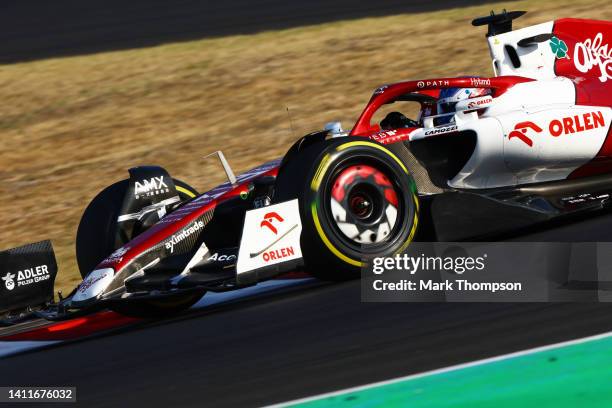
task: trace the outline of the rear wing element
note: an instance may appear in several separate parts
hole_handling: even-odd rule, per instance
[[[589,78],[596,79],[603,83],[612,77],[609,70],[609,62],[612,57],[610,50],[610,44],[612,33],[612,22],[596,20],[567,18],[550,21],[516,30],[512,30],[512,21],[526,13],[522,11],[508,12],[474,19],[471,23],[476,26],[488,25],[487,38],[495,76],[520,76],[535,79],[551,79],[561,76],[579,80],[577,83]]]
[[[524,15],[526,11],[513,11],[509,12],[505,10],[500,14],[495,14],[491,11],[491,15],[474,19],[472,25],[477,26],[488,25],[488,30],[486,35],[491,55],[493,68],[495,76],[517,75],[535,79],[549,79],[555,76],[554,68],[555,56],[550,45],[550,41],[553,37],[554,22],[552,21],[512,31],[512,21]]]
[[[51,242],[48,240],[30,244],[0,252],[0,317],[24,310],[36,308],[45,304],[53,299],[53,292],[54,284],[57,273],[57,264]]]

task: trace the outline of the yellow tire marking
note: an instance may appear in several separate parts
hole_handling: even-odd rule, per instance
[[[311,183],[311,189],[316,192],[320,186],[321,180],[326,171],[329,166],[331,157],[328,152],[323,158],[320,163],[315,174]]]
[[[402,163],[400,159],[387,149],[380,145],[365,141],[355,141],[353,142],[348,142],[337,147],[336,150],[341,151],[354,146],[367,146],[375,148],[382,151],[392,157],[401,167],[407,174],[410,174],[406,166]]]
[[[316,229],[320,237],[328,249],[337,257],[343,261],[354,266],[362,267],[364,265],[362,262],[354,260],[346,256],[333,246],[325,234],[321,226],[316,209],[316,202],[311,203],[311,210]],[[380,150],[392,157],[408,175],[411,174],[398,157],[388,150],[380,145],[365,141],[346,142],[335,149],[341,151],[354,146],[369,146]],[[330,155],[326,154],[321,161],[316,171],[311,184],[311,189],[316,192],[319,189],[322,179],[330,163]],[[412,241],[415,235],[418,223],[419,201],[417,195],[413,194],[415,205],[415,210],[413,222],[409,236],[406,241],[396,253],[400,253],[404,251]]]
[[[416,232],[417,227],[418,223],[418,214],[419,213],[415,212],[413,220],[413,223],[409,236],[405,242],[395,253],[395,254],[399,254],[405,250],[409,245],[412,241]]]
[[[337,257],[345,262],[358,267],[362,267],[363,263],[359,261],[354,260],[342,254],[339,250],[335,248],[326,236],[322,229],[317,213],[316,208],[316,204],[314,201],[311,206],[311,210],[316,229],[324,243],[331,252]]]
[[[175,184],[175,189],[180,192],[181,192],[191,198],[197,197],[196,196],[196,194],[195,194],[191,191],[183,187],[176,185]]]

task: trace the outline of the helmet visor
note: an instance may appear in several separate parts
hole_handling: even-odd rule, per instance
[[[450,113],[455,111],[455,108],[458,102],[443,102],[445,103],[440,103],[438,106],[438,114],[443,114]]]

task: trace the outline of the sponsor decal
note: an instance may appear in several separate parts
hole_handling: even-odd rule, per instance
[[[610,198],[610,194],[606,193],[600,194],[584,193],[579,195],[561,198],[561,202],[569,204],[578,204],[596,201],[601,201]]]
[[[287,248],[282,248],[269,251],[263,253],[263,259],[266,263],[272,260],[278,260],[289,257],[295,255],[295,251],[293,247],[285,247]]]
[[[583,42],[576,43],[574,50],[573,60],[576,68],[579,72],[586,73],[597,66],[600,72],[599,80],[605,83],[608,79],[612,79],[612,48],[609,47],[609,44],[603,44],[603,33],[599,33],[592,39],[588,39]]]
[[[269,229],[276,235],[278,231],[277,230],[275,226],[274,228],[273,221],[275,220],[281,223],[285,220],[279,215],[275,212],[270,212],[266,214],[265,213],[264,218],[262,222],[261,220],[260,227],[266,227]]]
[[[384,139],[385,138],[389,137],[393,137],[397,135],[397,130],[387,130],[389,131],[385,131],[374,134],[371,138],[374,140]]]
[[[480,106],[489,104],[493,101],[493,97],[484,97],[486,98],[476,99],[471,101],[467,104],[467,108],[470,109],[476,108]]]
[[[98,275],[94,274],[91,275],[86,279],[82,282],[78,289],[78,291],[82,294],[83,294],[92,286],[97,282],[102,280],[106,278],[107,276],[107,271],[104,271],[104,273]]]
[[[112,253],[106,260],[106,262],[115,263],[121,262],[123,258],[124,254],[128,252],[130,248],[128,246],[119,248]]]
[[[83,280],[72,298],[72,301],[79,302],[96,297],[102,293],[109,285],[113,280],[115,272],[110,268],[105,268],[103,269],[97,269],[93,271]]]
[[[418,81],[417,83],[417,87],[419,88],[432,87],[445,86],[449,86],[450,84],[451,83],[447,80],[429,80],[425,81]]]
[[[581,115],[568,116],[560,119],[554,119],[549,122],[548,127],[549,133],[554,137],[558,137],[562,135],[573,134],[606,126],[605,121],[602,111],[586,112]],[[544,130],[533,122],[527,121],[517,123],[509,135],[509,139],[517,138],[529,146],[533,147],[533,141],[526,134],[529,129],[536,133],[540,133]]]
[[[169,241],[165,243],[165,248],[172,253],[174,252],[174,246],[190,236],[203,228],[204,228],[204,222],[200,220],[195,223],[189,227],[181,231],[180,233],[173,235]]]
[[[2,280],[4,280],[5,287],[9,290],[13,290],[15,286],[15,282],[14,280],[16,275],[9,272],[3,277],[2,276]]]
[[[289,233],[298,227],[298,223],[288,228],[280,237],[273,239],[273,241],[260,250],[250,253],[250,257],[253,258],[263,254],[263,260],[267,262],[271,260],[276,260],[295,255],[295,250],[291,247],[284,248],[274,251],[266,252]],[[277,212],[268,212],[263,217],[263,219],[260,224],[260,228],[268,228],[274,235],[278,235],[278,230],[272,223],[276,221],[279,225],[285,222],[284,218],[280,216]]]
[[[590,112],[579,115],[575,115],[570,117],[566,117],[559,120],[556,119],[551,121],[549,125],[549,131],[553,137],[557,137],[563,134],[572,134],[605,126],[605,122],[602,111],[597,112]]]
[[[2,279],[7,290],[11,291],[16,287],[20,287],[43,281],[48,280],[51,276],[47,265],[40,265],[30,268],[26,268],[15,273],[8,272]]]
[[[481,87],[490,86],[491,84],[490,79],[477,78],[471,77],[470,80],[472,87]]]
[[[425,131],[424,135],[427,136],[440,134],[452,132],[456,131],[459,128],[455,125],[451,125],[453,126],[450,126],[435,128],[431,130]]]
[[[380,94],[384,93],[384,92],[388,87],[388,85],[384,85],[378,88],[374,91],[374,94]]]
[[[568,53],[568,47],[564,41],[554,36],[549,40],[549,45],[556,59],[561,59],[565,58],[569,59]]]
[[[237,259],[237,255],[233,254],[223,254],[219,255],[219,254],[220,253],[216,252],[214,254],[210,256],[207,260],[211,262],[223,262],[234,261]]]
[[[388,131],[384,131],[377,133],[374,134],[368,137],[371,139],[377,141],[381,141],[388,138],[393,138],[397,136],[397,130],[389,130]]]
[[[537,133],[543,132],[541,131],[544,130],[534,123],[529,121],[524,121],[526,122],[521,122],[516,124],[513,129],[509,135],[509,140],[513,138],[517,138],[522,141],[526,144],[531,147],[533,146],[533,141],[526,134],[529,129]]]
[[[383,144],[387,144],[397,142],[403,140],[407,140],[409,137],[409,135],[405,133],[399,134],[397,130],[387,130],[370,135],[369,138]]]
[[[246,272],[270,266],[279,263],[301,258],[300,238],[301,232],[301,224],[298,199],[276,204],[267,207],[247,211],[241,241],[236,268],[239,277]]]
[[[166,193],[170,191],[164,180],[164,176],[159,177],[153,177],[147,180],[143,180],[135,182],[135,198],[138,199],[142,197],[148,197]]]
[[[269,206],[271,202],[271,198],[267,196],[262,196],[254,199],[253,204],[254,208],[261,208]]]

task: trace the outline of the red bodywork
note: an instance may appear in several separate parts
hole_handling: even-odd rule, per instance
[[[612,22],[569,18],[556,20],[553,29],[555,36],[565,42],[568,48],[567,58],[560,58],[555,61],[555,73],[560,76],[568,77],[575,83],[576,95],[576,104],[590,106],[612,106],[612,42]],[[612,126],[608,132],[607,138],[595,158],[585,165],[577,169],[571,174],[569,178],[577,178],[612,172],[612,163],[610,159],[612,155]]]
[[[266,176],[276,176],[280,163],[278,159],[255,168],[239,176],[235,185],[225,183],[193,200],[165,217],[155,225],[128,243],[123,247],[128,249],[121,258],[108,258],[100,263],[96,269],[113,268],[116,272],[124,268],[136,257],[156,244],[171,236],[206,213],[213,210],[217,205],[233,197],[239,196],[241,193],[248,192],[248,185],[255,178]]]
[[[395,143],[400,141],[409,140],[409,136],[416,128],[409,128],[381,131],[380,126],[371,122],[373,116],[382,106],[393,102],[403,95],[417,93],[431,96],[437,98],[442,88],[491,88],[493,98],[499,96],[518,83],[533,81],[533,79],[516,76],[504,76],[491,78],[475,78],[471,77],[461,78],[442,78],[408,81],[383,86],[376,90],[350,133],[351,136],[365,136],[384,144]]]

